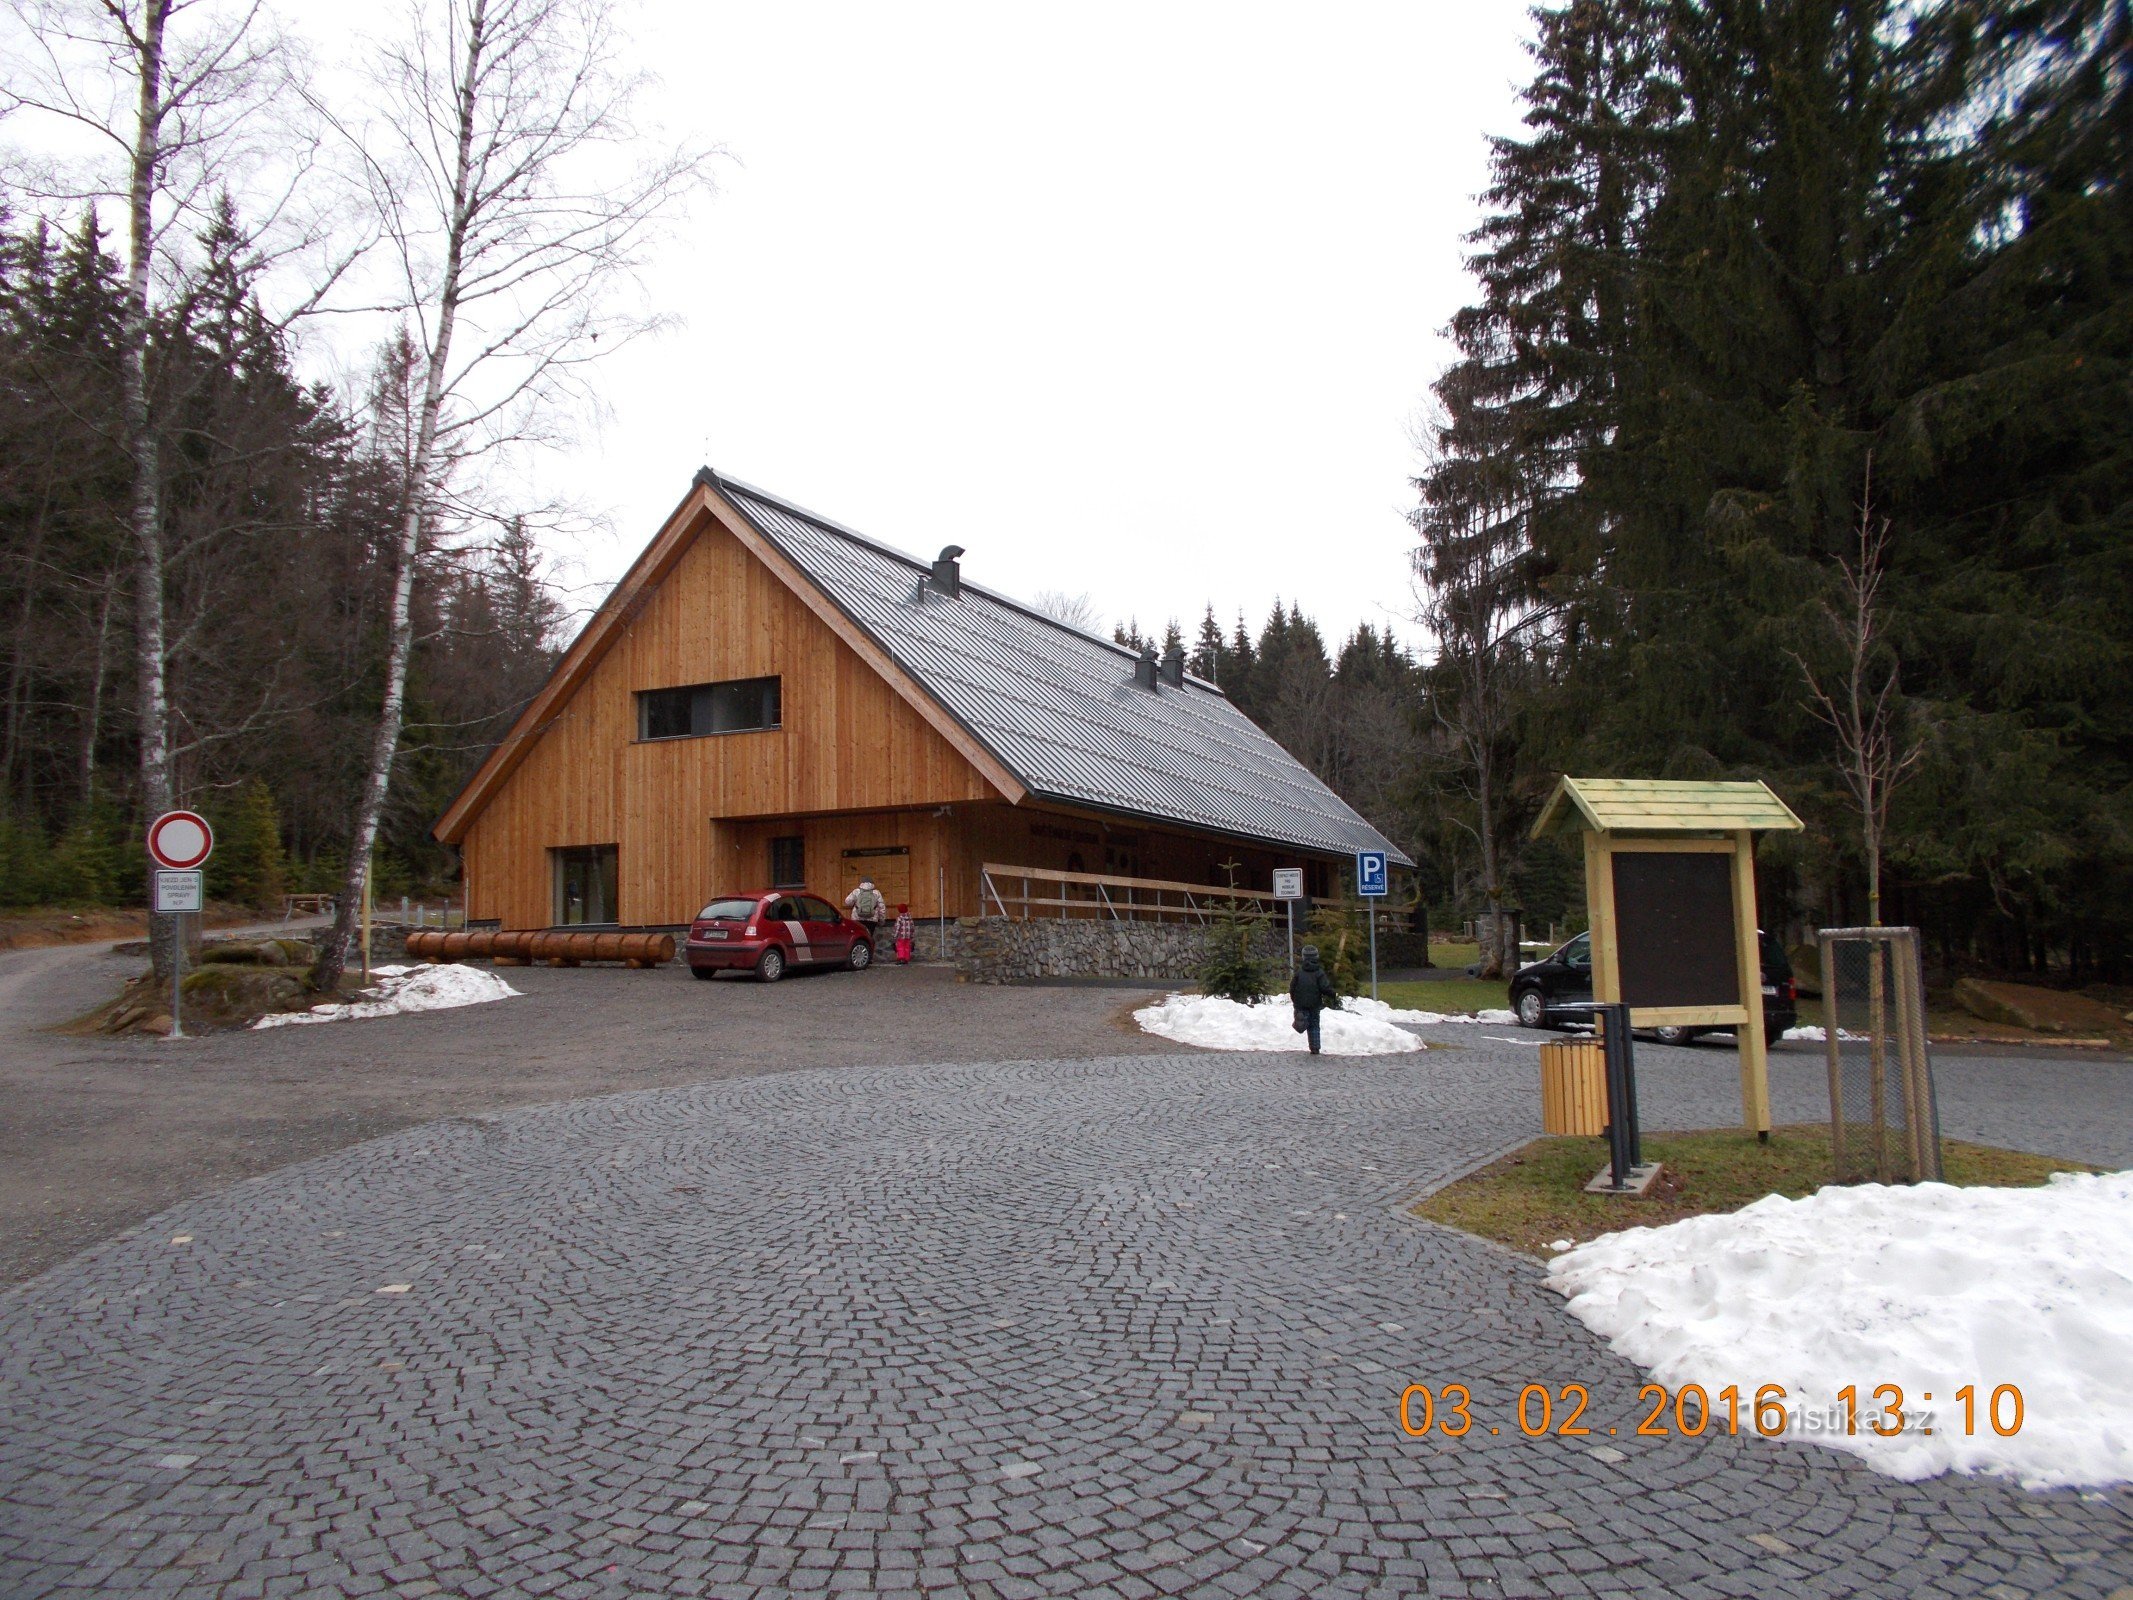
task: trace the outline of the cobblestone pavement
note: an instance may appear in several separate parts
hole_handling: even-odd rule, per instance
[[[761,1596],[794,1593],[1033,1595],[2117,1595],[2133,1582],[2133,1495],[2034,1494],[1984,1479],[1896,1484],[1828,1451],[1751,1439],[1634,1437],[1638,1376],[1568,1318],[1533,1264],[1403,1214],[1414,1186],[1527,1134],[1532,1086],[1480,1046],[1353,1063],[1207,1055],[803,1071],[487,1114],[407,1130],[183,1204],[0,1298],[0,1594]],[[1471,1385],[1475,1426],[1465,1439],[1404,1437],[1394,1407],[1408,1380]],[[1521,1438],[1513,1406],[1523,1383],[1590,1385],[1589,1438]]]

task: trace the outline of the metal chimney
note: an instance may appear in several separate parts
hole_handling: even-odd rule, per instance
[[[1166,648],[1161,661],[1161,677],[1163,682],[1177,688],[1183,688],[1185,669],[1185,655],[1181,645],[1173,640]]]
[[[946,597],[953,598],[959,595],[960,587],[959,559],[965,552],[964,547],[952,544],[943,548],[931,570],[931,582],[936,591]]]
[[[1144,644],[1135,665],[1135,681],[1138,686],[1151,692],[1156,691],[1160,672],[1157,656],[1152,644]]]

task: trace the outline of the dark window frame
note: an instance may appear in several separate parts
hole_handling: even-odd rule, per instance
[[[802,890],[806,888],[805,865],[805,835],[786,835],[772,838],[769,842],[770,887],[779,890]],[[795,870],[791,874],[781,875],[781,868],[789,866]]]
[[[782,675],[774,674],[759,677],[636,690],[636,742],[660,742],[782,729]],[[755,695],[755,715],[760,717],[767,700],[771,720],[738,722],[731,726],[701,726],[720,720],[720,692],[727,692],[729,710],[747,704],[747,691]],[[654,726],[666,727],[669,731],[653,732]]]

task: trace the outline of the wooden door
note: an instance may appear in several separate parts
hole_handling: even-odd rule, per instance
[[[871,878],[882,895],[888,915],[892,918],[898,905],[911,903],[911,859],[908,846],[845,849],[841,858],[841,874],[837,897],[840,907],[863,878]]]

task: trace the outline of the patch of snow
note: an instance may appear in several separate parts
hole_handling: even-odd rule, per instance
[[[356,1020],[454,1008],[517,997],[522,993],[491,972],[460,965],[386,966],[372,969],[376,983],[349,1001],[315,1006],[306,1012],[262,1016],[252,1026],[257,1029],[288,1025]]]
[[[1267,999],[1249,1007],[1222,997],[1172,993],[1156,1004],[1141,1008],[1133,1014],[1144,1031],[1181,1042],[1216,1049],[1269,1052],[1308,1052],[1308,1037],[1293,1030],[1293,1009],[1286,997]],[[1409,1016],[1374,1000],[1344,998],[1341,1009],[1321,1012],[1322,1046],[1331,1055],[1371,1055],[1412,1052],[1427,1048],[1419,1038],[1397,1023]]]
[[[2010,1476],[2035,1489],[2133,1482],[2133,1173],[2057,1175],[2043,1188],[1831,1186],[1797,1202],[1771,1195],[1737,1212],[1610,1234],[1553,1259],[1547,1274],[1577,1317],[1670,1388],[1697,1382],[1715,1401],[1727,1384],[1740,1387],[1743,1436],[1755,1436],[1747,1413],[1758,1386],[1783,1384],[1790,1418],[1784,1437],[1858,1454],[1872,1469],[1909,1481],[1952,1471]],[[2023,1411],[2018,1431],[2001,1438],[1988,1420],[1993,1393],[2005,1384],[2019,1388]],[[1887,1383],[1903,1388],[1904,1426],[1890,1438],[1874,1434],[1872,1424],[1890,1425],[1872,1391]],[[1858,1431],[1848,1435],[1840,1390],[1857,1385]],[[1957,1390],[1975,1386],[1970,1428]],[[2013,1421],[2012,1399],[2002,1399],[2001,1422]]]
[[[1781,1036],[1783,1040],[1801,1042],[1827,1042],[1827,1032],[1822,1026],[1803,1024],[1785,1030]],[[1866,1042],[1868,1037],[1839,1029],[1839,1042]]]
[[[1474,1024],[1497,1025],[1516,1025],[1519,1019],[1514,1011],[1500,1009],[1487,1009],[1471,1013],[1441,1013],[1418,1010],[1390,1011],[1393,1020],[1413,1026]]]

